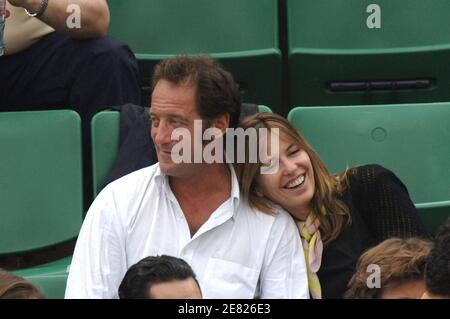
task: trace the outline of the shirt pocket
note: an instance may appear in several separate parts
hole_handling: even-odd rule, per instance
[[[208,262],[205,269],[202,288],[204,298],[217,298],[250,299],[255,296],[259,274],[258,270],[233,262],[221,259],[213,258],[209,258]]]

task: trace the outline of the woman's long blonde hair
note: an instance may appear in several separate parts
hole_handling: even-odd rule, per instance
[[[330,175],[325,165],[317,154],[297,129],[292,126],[287,120],[277,114],[267,113],[258,113],[244,119],[238,126],[244,129],[253,128],[258,129],[265,128],[270,131],[273,128],[278,128],[280,136],[292,141],[295,143],[309,155],[314,172],[315,186],[315,190],[311,205],[312,208],[320,222],[320,226],[323,242],[326,244],[337,238],[346,224],[351,222],[351,219],[348,207],[337,197],[348,187],[348,176],[355,173],[356,169],[348,169],[343,173],[334,175]],[[262,164],[260,160],[255,163],[249,163],[249,146],[246,142],[245,149],[245,163],[236,163],[235,168],[243,196],[249,201],[250,206],[269,214],[274,214],[274,209],[273,203],[265,197],[261,197],[256,195],[257,180]],[[258,149],[260,144],[258,140]]]

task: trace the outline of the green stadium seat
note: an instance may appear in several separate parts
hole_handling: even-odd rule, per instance
[[[428,104],[414,104],[357,106],[317,107],[295,107],[288,115],[288,119],[305,137],[319,154],[331,172],[339,172],[349,167],[372,163],[380,164],[396,173],[405,184],[428,229],[432,232],[450,216],[450,103],[432,103]]]
[[[103,111],[98,113],[93,117],[91,122],[92,152],[93,189],[94,194],[94,198],[98,195],[105,185],[106,178],[115,161],[119,146],[120,122],[120,112],[116,111]]]
[[[162,59],[182,54],[207,54],[219,60],[231,72],[241,87],[242,98],[245,102],[274,105],[281,105],[281,52],[278,46],[278,4],[277,0],[145,0],[133,0],[132,4],[127,0],[109,0],[111,16],[110,35],[128,44],[135,53],[139,63],[142,83],[149,87],[154,66]]]
[[[81,121],[77,113],[70,110],[59,110],[55,111],[0,112],[0,148],[2,152],[0,159],[0,203],[0,255],[30,253],[66,242],[77,237],[82,221],[82,171],[81,142]],[[65,287],[65,278],[48,276],[41,282],[46,293],[46,282]],[[41,269],[36,267],[28,270],[38,276]],[[60,261],[61,272],[66,270],[68,264]]]
[[[290,104],[298,106],[422,103],[450,101],[450,65],[447,60],[450,53],[450,33],[442,30],[447,30],[450,17],[450,1],[446,0],[425,1],[421,0],[332,0],[287,0],[289,57]],[[369,28],[367,22],[372,27],[372,17],[375,12],[380,13],[381,28]],[[372,4],[378,4],[380,11],[368,8]]]
[[[272,113],[272,111],[270,107],[263,105],[259,105],[258,108],[259,108],[259,112],[265,112]]]
[[[120,113],[116,111],[103,111],[96,114],[93,118],[91,123],[92,145],[93,186],[94,194],[95,198],[105,185],[105,180],[115,161],[119,146],[120,117]],[[259,105],[259,112],[273,112],[268,106],[263,105]]]

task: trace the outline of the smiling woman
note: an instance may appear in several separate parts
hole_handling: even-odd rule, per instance
[[[325,208],[335,213],[326,218],[323,214],[316,215],[321,223],[321,228],[325,230],[322,238],[325,243],[336,238],[346,223],[350,222],[350,217],[347,206],[338,198],[333,198],[333,193],[342,193],[347,185],[348,175],[354,174],[355,170],[350,170],[336,176],[330,176],[326,167],[317,154],[304,138],[287,120],[278,115],[269,113],[260,113],[244,120],[239,126],[244,129],[255,128],[260,129],[264,128],[269,130],[278,129],[279,133],[279,150],[271,150],[272,157],[278,156],[279,168],[274,174],[259,174],[260,168],[264,163],[260,162],[253,163],[248,161],[236,165],[237,171],[241,185],[242,191],[252,205],[268,213],[272,213],[274,202],[278,204],[291,213],[296,219],[305,220],[310,211],[318,212]],[[255,146],[247,144],[245,149],[247,160],[250,156],[250,151]],[[264,141],[260,141],[259,148],[267,148]]]
[[[268,113],[259,113],[243,120],[240,125],[243,129],[256,128],[279,129],[279,150],[272,150],[272,156],[279,156],[279,169],[273,174],[260,174],[261,161],[257,163],[236,163],[236,170],[242,192],[250,205],[272,215],[277,204],[290,213],[296,221],[301,236],[308,268],[308,281],[312,298],[342,298],[349,280],[354,273],[357,260],[364,251],[390,237],[400,237],[427,236],[425,229],[410,198],[405,185],[390,171],[378,165],[368,165],[349,169],[339,174],[331,175],[318,155],[299,132],[285,119],[279,115]],[[247,142],[245,149],[247,159],[251,148]],[[264,141],[260,140],[259,147],[265,147]]]

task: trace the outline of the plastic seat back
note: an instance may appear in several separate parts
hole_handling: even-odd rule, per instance
[[[82,220],[82,168],[81,145],[81,128],[80,118],[76,112],[68,110],[58,110],[56,111],[9,112],[0,112],[0,147],[2,155],[0,157],[0,239],[0,254],[24,252],[57,244],[75,238],[78,234]]]
[[[450,101],[450,91],[448,87],[450,80],[450,66],[448,62],[450,51],[450,33],[442,30],[447,30],[450,17],[450,1],[444,0],[427,1],[417,0],[382,0],[378,1],[364,0],[288,0],[289,75],[290,79],[291,104],[300,106],[418,103],[441,102]]]
[[[149,86],[154,66],[162,59],[181,54],[207,54],[218,59],[232,73],[239,84],[244,101],[261,104],[280,105],[281,95],[281,52],[278,47],[278,5],[277,0],[158,0],[133,0],[132,4],[127,0],[109,0],[111,16],[110,35],[128,44],[134,52],[138,60],[143,85]]]

